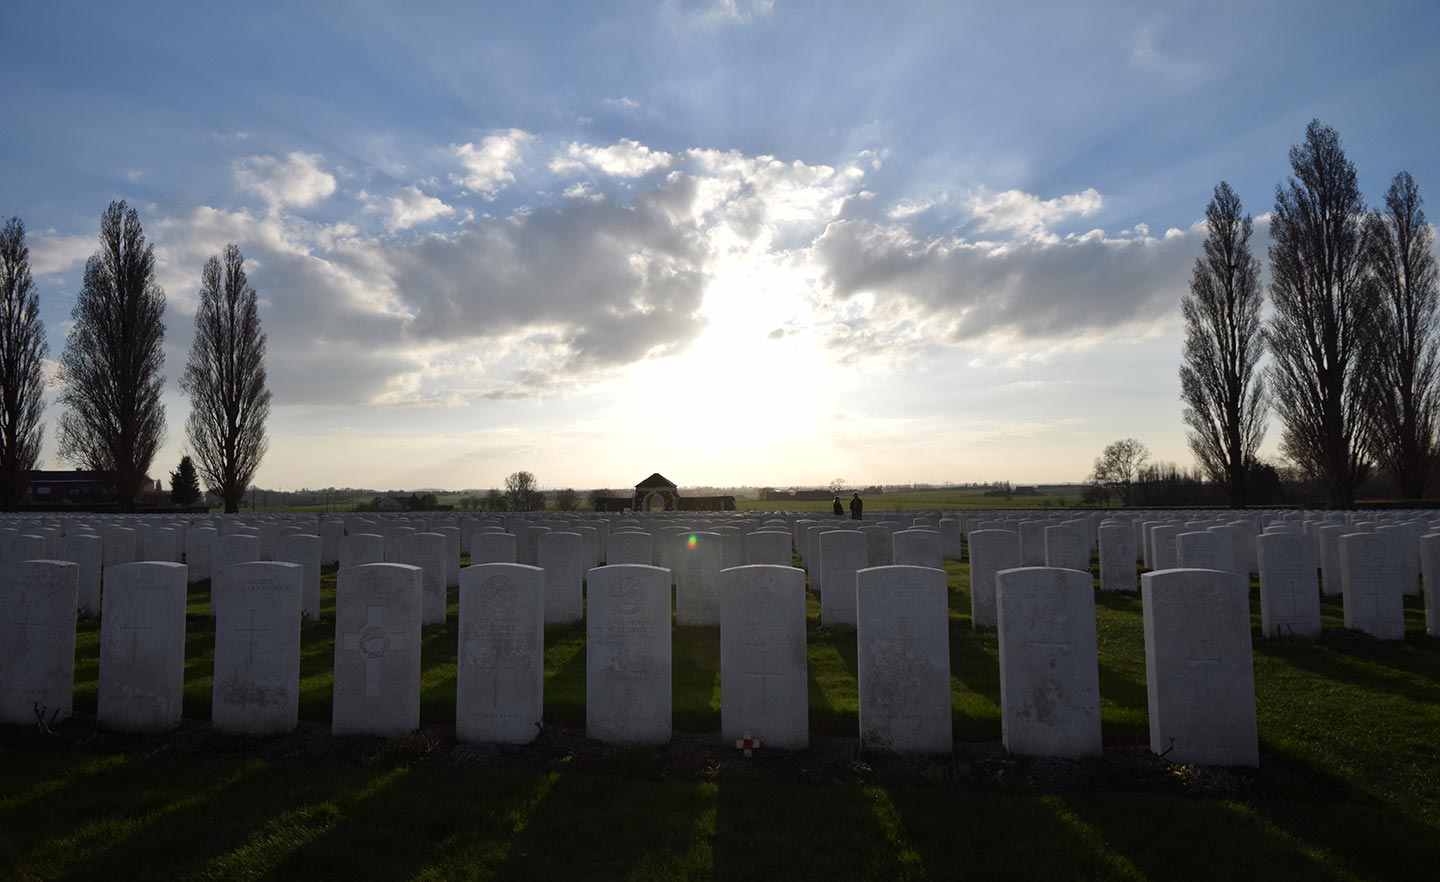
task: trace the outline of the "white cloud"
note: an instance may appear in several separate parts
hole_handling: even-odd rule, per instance
[[[359,198],[369,211],[382,212],[386,215],[384,222],[387,229],[392,233],[408,229],[441,217],[449,217],[455,213],[455,209],[438,198],[428,196],[416,186],[406,186],[395,195],[380,197],[361,191]]]
[[[1053,224],[1072,217],[1087,217],[1100,210],[1103,204],[1103,196],[1092,187],[1080,192],[1043,200],[1035,195],[1016,189],[993,193],[982,189],[968,201],[967,205],[981,232],[1010,232],[1027,237],[1038,237],[1046,235]]]
[[[461,185],[469,191],[493,200],[496,193],[515,180],[514,168],[522,162],[524,146],[536,137],[520,129],[510,129],[483,137],[478,145],[471,142],[451,146],[451,152],[465,169],[463,174],[451,176],[451,180]]]
[[[567,199],[585,199],[593,201],[600,201],[604,199],[604,194],[597,191],[591,183],[585,181],[581,181],[574,184],[563,191],[563,197]]]
[[[322,156],[295,151],[287,154],[283,159],[272,156],[246,156],[236,161],[233,172],[235,181],[241,188],[255,193],[261,197],[272,211],[282,208],[305,208],[331,196],[336,190],[336,178],[321,168]]]
[[[901,200],[886,211],[886,216],[893,220],[905,220],[922,214],[937,206],[946,204],[949,199],[949,193],[941,193],[938,197],[915,200]]]
[[[628,97],[623,96],[616,98],[607,98],[602,102],[605,107],[616,110],[632,113],[638,111],[641,107],[640,103]]]
[[[30,263],[33,276],[42,276],[59,273],[84,263],[89,256],[99,250],[98,240],[93,236],[63,236],[52,233],[47,233],[37,236],[29,237]]]
[[[615,177],[636,178],[670,166],[673,160],[671,153],[653,150],[631,139],[622,139],[615,144],[605,147],[598,147],[571,142],[562,154],[556,154],[549,163],[549,169],[558,174],[568,174],[590,168]]]
[[[1070,341],[1143,331],[1174,317],[1188,281],[1190,268],[1204,238],[1203,224],[1163,236],[1107,237],[1101,230],[1062,240],[1052,238],[1000,243],[968,240],[957,235],[921,236],[901,227],[844,219],[831,224],[816,241],[811,253],[828,294],[832,340],[847,346],[880,351],[984,340],[1031,340]]]

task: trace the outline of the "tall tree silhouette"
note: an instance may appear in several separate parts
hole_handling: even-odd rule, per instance
[[[180,387],[193,401],[186,428],[188,438],[199,461],[199,470],[208,486],[222,498],[226,512],[236,512],[268,448],[265,426],[270,410],[271,399],[264,362],[266,339],[260,328],[256,292],[244,270],[244,259],[236,245],[228,244],[221,257],[210,257],[203,270],[195,336]]]
[[[120,511],[132,511],[165,432],[165,414],[161,405],[165,294],[155,280],[153,249],[146,241],[137,212],[122,201],[113,201],[101,215],[100,250],[87,260],[82,287],[72,314],[73,323],[61,361],[67,379],[60,400],[64,409],[59,422],[59,448],[63,458],[89,469],[113,472]]]
[[[1407,171],[1396,174],[1386,194],[1384,209],[1373,212],[1368,220],[1370,269],[1379,303],[1374,322],[1376,347],[1365,361],[1369,383],[1366,397],[1374,417],[1368,450],[1382,468],[1393,477],[1404,499],[1424,498],[1437,466],[1437,410],[1440,406],[1440,359],[1436,359],[1440,336],[1440,288],[1433,248],[1435,238],[1425,216],[1417,184]]]
[[[1365,453],[1370,414],[1366,406],[1361,363],[1373,330],[1377,301],[1367,280],[1368,239],[1365,206],[1359,190],[1354,165],[1347,159],[1336,131],[1313,120],[1307,127],[1304,142],[1289,150],[1293,175],[1285,185],[1277,186],[1270,245],[1272,314],[1266,336],[1274,359],[1271,382],[1275,405],[1284,427],[1282,450],[1326,488],[1335,507],[1348,507],[1354,503],[1356,487],[1371,471]]]
[[[43,435],[43,360],[48,350],[31,271],[23,221],[13,217],[0,228],[0,509],[11,512],[17,508],[26,488],[27,473],[37,466]]]
[[[1247,503],[1246,477],[1265,434],[1268,411],[1263,374],[1257,368],[1265,347],[1259,312],[1264,299],[1260,284],[1260,265],[1250,252],[1253,219],[1243,212],[1240,200],[1226,181],[1218,184],[1206,211],[1207,237],[1192,274],[1189,293],[1182,301],[1186,332],[1180,377],[1190,449],[1211,480],[1224,485],[1232,508],[1244,508]]]

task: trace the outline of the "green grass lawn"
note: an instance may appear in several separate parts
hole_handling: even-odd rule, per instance
[[[1324,603],[1326,637],[1318,643],[1256,640],[1256,680],[1263,767],[1233,787],[1206,791],[1206,770],[1175,769],[1179,790],[1153,780],[1105,782],[1103,769],[1091,772],[1089,786],[1033,785],[997,751],[980,746],[1000,738],[996,637],[971,629],[967,565],[949,561],[953,722],[958,756],[906,765],[850,750],[857,730],[856,636],[850,627],[820,628],[817,601],[809,605],[810,753],[745,760],[717,745],[683,761],[719,727],[719,630],[677,627],[673,642],[675,746],[661,749],[482,752],[479,759],[447,743],[454,716],[457,597],[451,592],[451,625],[424,628],[421,715],[427,733],[388,744],[365,739],[328,743],[319,725],[318,746],[276,752],[272,740],[210,738],[203,749],[166,749],[166,739],[0,738],[0,878],[145,879],[754,878],[1125,878],[1436,879],[1440,860],[1440,642],[1423,636],[1423,611],[1407,602],[1407,641],[1385,644],[1342,633],[1339,603]],[[1103,731],[1110,757],[1140,756],[1147,739],[1142,628],[1138,595],[1097,595]],[[546,724],[565,732],[584,726],[584,626],[551,626],[546,632]],[[302,627],[301,717],[314,724],[329,720],[333,647],[334,571],[326,569],[320,622]],[[186,718],[208,719],[213,638],[206,582],[192,588],[187,619]],[[99,624],[84,622],[77,637],[76,711],[94,714]]]

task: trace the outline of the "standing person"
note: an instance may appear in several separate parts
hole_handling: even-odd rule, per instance
[[[856,520],[861,520],[863,512],[863,502],[857,490],[853,495],[849,506],[851,519]]]
[[[843,517],[844,513],[844,508],[838,495],[835,495],[833,503],[833,511],[835,516],[839,517]]]

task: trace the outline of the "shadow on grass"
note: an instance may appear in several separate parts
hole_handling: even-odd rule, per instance
[[[583,623],[546,625],[545,632],[544,718],[545,724],[582,729],[585,723],[585,703],[587,678],[585,644],[585,629]]]
[[[672,720],[674,728],[681,731],[702,732],[719,731],[720,725],[720,627],[675,626],[672,639]]]

